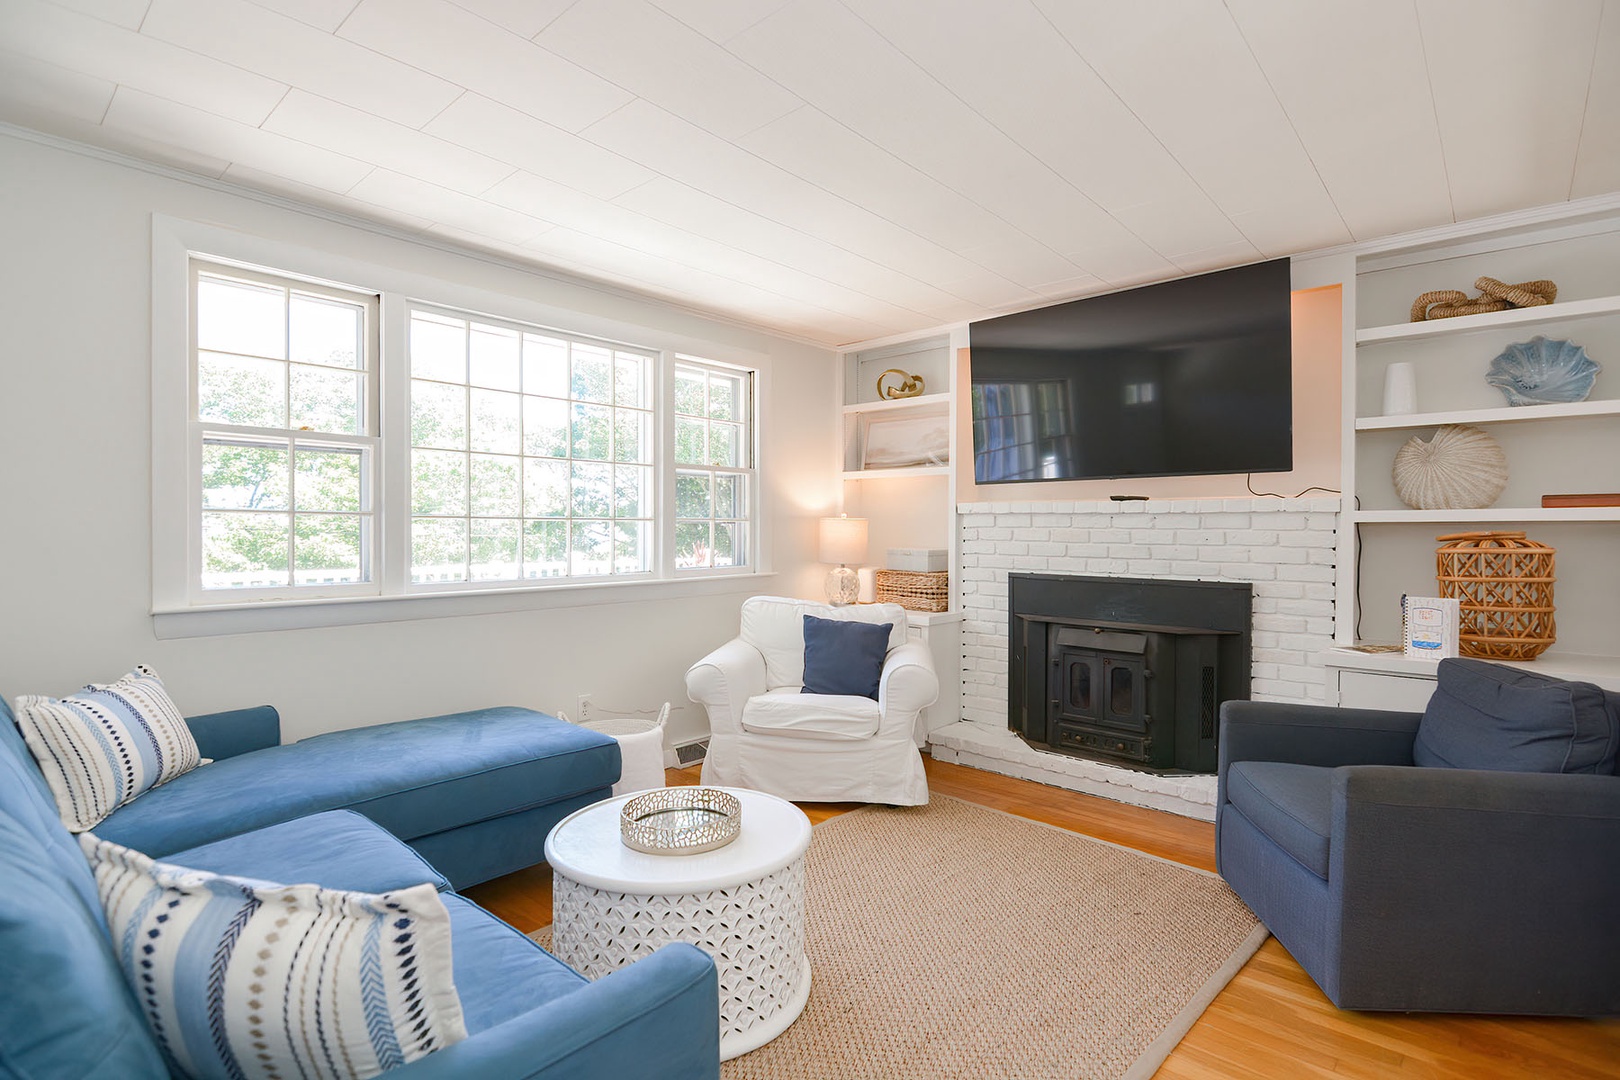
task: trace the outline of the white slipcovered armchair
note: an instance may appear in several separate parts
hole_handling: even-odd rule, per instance
[[[747,599],[742,606],[740,634],[693,665],[685,675],[689,697],[708,711],[711,735],[702,773],[703,783],[754,789],[798,801],[850,801],[920,806],[929,800],[917,735],[922,729],[920,713],[937,699],[938,681],[925,646],[908,640],[904,609],[894,603],[840,607],[794,599],[764,596]],[[805,614],[825,619],[892,624],[876,700],[862,696],[803,693]]]

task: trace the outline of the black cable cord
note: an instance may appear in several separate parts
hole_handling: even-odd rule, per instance
[[[1354,525],[1356,549],[1355,562],[1355,588],[1353,600],[1353,629],[1354,641],[1360,642],[1361,599],[1360,594],[1362,580],[1361,569],[1362,549],[1360,523]],[[1256,491],[1252,484],[1252,472],[1245,477],[1246,486],[1252,496],[1286,498],[1281,493]],[[1298,498],[1312,491],[1319,491],[1332,494],[1342,494],[1341,490],[1311,485],[1292,498]],[[1359,497],[1352,497],[1355,508],[1359,510]]]
[[[1245,483],[1250,494],[1255,496],[1285,498],[1290,498],[1280,493],[1256,491],[1252,484],[1252,473],[1246,474]],[[1318,486],[1311,486],[1291,497],[1298,498],[1312,491],[1319,491],[1331,494],[1342,494],[1341,489],[1334,489]]]
[[[1362,550],[1361,525],[1359,521],[1354,524],[1354,537],[1356,546],[1355,563],[1355,586],[1353,598],[1353,643],[1361,641],[1360,623],[1362,611],[1361,598],[1362,575],[1361,571],[1362,559]],[[1353,500],[1359,510],[1359,498]]]

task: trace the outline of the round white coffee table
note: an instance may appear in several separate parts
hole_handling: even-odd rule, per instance
[[[620,811],[631,795],[608,799],[571,814],[556,825],[546,840],[545,855],[553,870],[553,953],[588,978],[597,979],[673,941],[685,941],[706,950],[716,962],[719,977],[721,1058],[725,1060],[757,1048],[783,1032],[801,1014],[809,993],[812,972],[804,948],[804,858],[811,836],[811,824],[799,808],[770,794],[726,787],[742,804],[740,835],[726,847],[691,855],[654,855],[637,852],[621,842]]]

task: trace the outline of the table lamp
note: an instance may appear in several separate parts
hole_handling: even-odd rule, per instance
[[[854,603],[858,596],[858,574],[847,564],[863,562],[866,557],[868,541],[868,523],[866,518],[851,518],[845,515],[820,519],[819,542],[820,562],[839,564],[827,576],[825,587],[829,604],[846,605]]]

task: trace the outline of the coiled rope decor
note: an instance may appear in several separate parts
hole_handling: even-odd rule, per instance
[[[1537,280],[1508,285],[1489,276],[1481,276],[1473,283],[1482,295],[1472,298],[1459,290],[1439,290],[1422,293],[1413,303],[1409,320],[1415,322],[1549,304],[1556,300],[1557,284],[1549,280]]]

